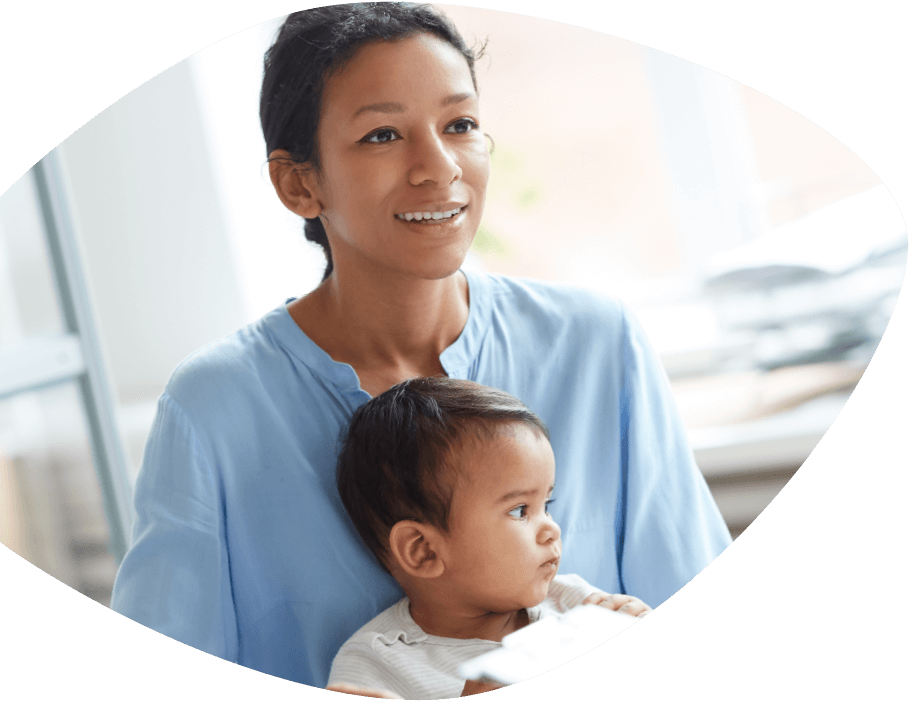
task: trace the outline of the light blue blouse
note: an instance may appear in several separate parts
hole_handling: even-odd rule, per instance
[[[334,475],[337,443],[354,409],[369,399],[351,366],[335,362],[300,330],[283,305],[257,322],[195,353],[177,368],[160,399],[135,491],[136,520],[132,546],[119,569],[112,600],[114,610],[198,649],[272,675],[324,687],[335,652],[358,628],[404,596],[396,582],[376,563],[351,526],[336,491]],[[469,317],[461,336],[440,357],[447,374],[503,389],[519,398],[548,423],[558,469],[552,514],[563,530],[562,572],[577,574],[603,591],[632,593],[655,608],[710,563],[730,542],[730,536],[691,454],[663,369],[634,320],[618,301],[574,288],[465,271],[471,292]]]

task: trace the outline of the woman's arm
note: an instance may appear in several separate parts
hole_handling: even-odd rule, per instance
[[[237,627],[229,575],[229,556],[224,535],[224,519],[218,482],[208,458],[203,452],[190,421],[179,405],[165,393],[160,400],[135,488],[134,500],[136,512],[132,546],[126,555],[116,578],[111,605],[112,609],[146,626],[205,652],[236,662],[238,655]]]
[[[620,580],[624,592],[631,593],[657,607],[708,565],[731,541],[729,532],[694,458],[664,369],[635,319],[626,311],[624,323],[622,411],[622,467]]]

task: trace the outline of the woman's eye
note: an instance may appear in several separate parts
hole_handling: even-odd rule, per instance
[[[361,141],[370,144],[387,144],[391,141],[395,141],[398,139],[391,138],[399,136],[393,130],[389,129],[381,129],[366,136]],[[464,127],[455,130],[455,134],[468,134],[476,129],[480,129],[475,121],[471,119],[461,119],[456,122],[453,122],[446,131],[455,127]]]
[[[362,139],[362,142],[371,143],[387,143],[400,137],[391,129],[382,129],[377,131],[373,132]]]
[[[462,125],[468,127],[468,129],[455,131],[458,134],[466,134],[474,129],[478,129],[477,122],[471,119],[461,119],[456,122],[453,122],[450,128],[455,127]]]

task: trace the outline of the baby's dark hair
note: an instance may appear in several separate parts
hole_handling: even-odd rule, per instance
[[[383,566],[388,570],[388,537],[394,523],[408,519],[427,523],[446,532],[458,467],[451,459],[453,451],[467,439],[491,440],[517,425],[526,427],[543,438],[549,439],[548,429],[541,419],[516,398],[505,392],[469,381],[440,377],[410,379],[395,386],[367,402],[354,413],[338,459],[337,482],[340,497],[359,534]]]

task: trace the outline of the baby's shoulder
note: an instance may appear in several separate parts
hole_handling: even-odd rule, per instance
[[[409,644],[420,638],[423,632],[413,627],[408,627],[408,617],[404,616],[409,603],[406,597],[377,615],[354,633],[345,643],[339,653],[346,649],[358,649],[364,647],[374,651],[381,651],[398,642]]]
[[[414,637],[402,623],[401,607],[408,607],[405,599],[376,616],[355,632],[340,648],[333,661],[329,678],[329,684],[341,683],[354,684],[370,689],[391,691],[407,699],[420,698],[434,698],[415,694]]]

